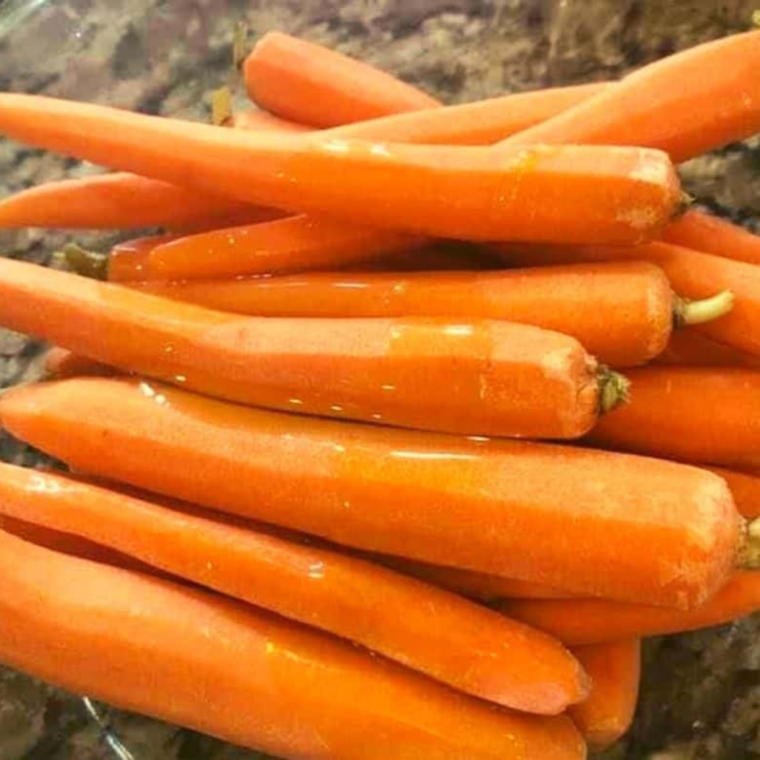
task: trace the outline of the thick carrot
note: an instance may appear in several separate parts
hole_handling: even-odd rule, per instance
[[[50,377],[59,379],[85,375],[112,376],[116,374],[116,370],[98,362],[76,354],[59,347],[53,347],[46,353],[44,364],[45,374]]]
[[[193,512],[178,512],[158,504],[64,476],[0,464],[1,510],[3,514],[81,537],[208,588],[351,640],[467,693],[530,713],[556,714],[587,696],[585,677],[577,663],[563,647],[550,638],[449,593],[371,563],[341,553],[285,540],[259,526],[236,527]]]
[[[760,517],[760,475],[747,473],[735,470],[711,466],[705,468],[724,478],[729,486],[738,511],[748,520],[753,520]]]
[[[44,339],[106,365],[160,379],[229,400],[299,412],[450,432],[560,438],[579,437],[592,428],[599,414],[626,400],[626,379],[596,363],[573,338],[531,326],[491,320],[452,320],[429,318],[343,320],[240,317],[21,262],[0,259],[0,324]]]
[[[0,418],[7,431],[78,469],[225,511],[319,535],[348,546],[540,583],[582,593],[657,604],[689,606],[702,602],[721,586],[734,564],[743,529],[725,482],[711,473],[670,462],[583,449],[514,441],[485,441],[342,423],[241,407],[143,381],[83,378],[12,389],[0,398]]]
[[[664,232],[663,239],[674,244],[753,264],[760,264],[760,237],[737,225],[713,215],[697,210],[691,210],[671,223]]]
[[[601,361],[621,368],[646,363],[664,349],[675,325],[682,326],[701,305],[687,305],[675,297],[661,269],[642,261],[491,272],[371,273],[308,273],[301,275],[228,280],[131,283],[134,288],[157,295],[236,313],[264,316],[339,317],[438,316],[499,319],[533,325],[571,335]],[[723,312],[720,307],[713,315],[720,316]]]
[[[434,98],[370,65],[348,57],[319,45],[277,31],[268,33],[260,39],[244,63],[244,77],[250,99],[262,108],[280,117],[315,127],[328,127],[375,118],[399,112],[433,108],[440,105]]]
[[[572,707],[569,714],[593,751],[602,751],[618,741],[628,730],[633,720],[639,692],[641,664],[641,641],[638,637],[623,640],[579,647],[574,651],[593,678],[593,688],[590,696],[583,704]]]
[[[517,751],[523,758],[583,758],[585,749],[566,718],[525,716],[490,707],[328,636],[232,600],[145,575],[52,552],[0,532],[0,605],[4,624],[0,629],[0,661],[62,687],[270,753],[293,758],[451,757],[496,758]],[[383,738],[368,743],[367,736]]]
[[[738,368],[697,368],[672,366],[640,368],[631,371],[630,376],[635,392],[627,409],[612,413],[592,431],[588,439],[603,447],[690,462],[701,462],[732,467],[751,467],[760,465],[760,371]]]
[[[730,622],[760,609],[760,572],[747,571],[735,573],[716,594],[702,605],[687,611],[601,599],[505,600],[498,603],[497,608],[511,617],[521,620],[554,636],[574,647],[633,637],[662,635],[706,628]]]
[[[695,330],[682,330],[672,334],[669,342],[664,351],[653,360],[659,364],[693,366],[725,367],[729,366],[746,367],[760,367],[760,358],[751,354],[743,352],[730,346],[711,339]]]

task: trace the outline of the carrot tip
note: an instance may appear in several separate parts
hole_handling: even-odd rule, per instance
[[[74,243],[68,243],[58,255],[61,256],[71,270],[76,274],[93,279],[103,280],[107,279],[107,268],[108,264],[107,257],[96,252],[85,249]]]
[[[676,297],[674,311],[674,326],[679,327],[702,324],[716,319],[730,312],[734,305],[735,298],[732,290],[725,290],[709,298],[693,301],[684,298]]]
[[[743,544],[740,551],[738,561],[738,568],[746,570],[756,570],[760,569],[760,518],[756,518],[746,525],[746,531]]]
[[[597,372],[597,377],[599,388],[599,408],[600,414],[605,414],[613,410],[622,404],[627,403],[630,397],[630,382],[627,378],[603,365],[601,365]]]

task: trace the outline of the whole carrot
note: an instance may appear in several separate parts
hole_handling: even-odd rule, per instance
[[[21,262],[0,260],[0,324],[44,339],[109,366],[162,379],[221,398],[292,411],[468,434],[491,434],[559,438],[581,436],[594,426],[599,414],[626,400],[626,379],[597,364],[573,338],[526,325],[490,320],[459,320],[427,318],[343,320],[240,317]]]
[[[511,617],[521,620],[558,638],[573,647],[618,640],[631,637],[653,636],[707,628],[736,620],[760,609],[760,572],[745,571],[734,574],[713,597],[700,606],[688,611],[619,602],[604,599],[506,600],[498,603],[497,608]]]
[[[636,391],[627,409],[611,414],[596,427],[588,437],[591,441],[609,448],[691,462],[701,462],[740,468],[760,465],[760,371],[737,368],[694,368],[673,366],[640,368],[631,371],[630,376]]]
[[[593,680],[593,688],[590,696],[584,703],[573,707],[569,714],[593,751],[603,751],[621,738],[632,724],[639,692],[641,661],[641,641],[638,637],[580,647],[574,650],[576,655],[588,670]]]
[[[131,283],[131,287],[157,295],[230,312],[260,316],[351,317],[438,316],[499,319],[538,326],[571,335],[602,362],[621,368],[648,362],[665,348],[675,326],[689,324],[694,318],[719,317],[732,305],[730,295],[713,302],[716,309],[708,314],[704,303],[689,304],[675,297],[661,269],[641,261],[490,272],[352,273],[307,273],[299,275],[228,280]]]
[[[662,353],[655,357],[654,361],[659,364],[691,366],[722,367],[760,367],[760,357],[741,351],[712,339],[695,330],[682,330],[672,334],[668,344]]]
[[[724,481],[711,473],[669,462],[597,451],[513,441],[485,441],[350,424],[244,408],[138,380],[81,378],[13,389],[0,398],[0,420],[7,431],[84,472],[88,472],[225,511],[316,534],[348,546],[540,583],[586,594],[686,607],[701,603],[722,585],[735,562],[743,528]]]
[[[539,718],[491,708],[333,638],[231,600],[157,578],[56,553],[0,532],[0,607],[4,621],[0,631],[0,661],[62,687],[253,748],[292,758],[453,757],[496,758],[517,750],[524,758],[583,758],[584,748],[566,717]],[[382,737],[382,742],[366,742],[367,736]]]

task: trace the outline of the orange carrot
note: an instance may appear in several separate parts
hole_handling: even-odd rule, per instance
[[[569,714],[593,751],[602,751],[618,741],[628,730],[633,720],[639,691],[641,664],[641,641],[636,638],[579,647],[574,651],[593,679],[593,688],[590,696],[583,704],[572,707]]]
[[[327,127],[375,118],[389,114],[432,108],[439,105],[438,101],[419,90],[371,66],[321,46],[278,32],[269,32],[259,41],[244,63],[244,77],[250,99],[262,108],[280,117],[316,127]]]
[[[521,620],[554,636],[574,647],[633,637],[652,636],[707,628],[729,622],[760,609],[760,572],[747,571],[736,573],[712,598],[694,609],[686,611],[646,605],[630,604],[603,599],[505,600],[498,603],[498,609],[513,618]]]
[[[740,468],[760,465],[760,371],[737,368],[694,368],[673,366],[640,368],[631,371],[630,378],[635,391],[627,408],[610,414],[590,433],[589,440],[604,447],[691,462],[701,462]]]
[[[760,237],[737,225],[702,211],[692,210],[675,220],[666,228],[663,237],[667,242],[705,252],[753,264],[760,264]]]
[[[626,400],[626,379],[597,364],[574,338],[527,325],[491,320],[453,320],[426,318],[343,320],[241,317],[174,301],[18,261],[0,259],[0,325],[31,334],[107,365],[153,377],[229,400],[292,411],[468,434],[569,438],[581,436],[593,427],[599,415]]]
[[[1,512],[6,515],[85,538],[187,580],[351,640],[465,692],[524,711],[555,715],[588,695],[583,672],[568,652],[553,639],[446,592],[348,555],[283,539],[260,526],[236,527],[190,511],[180,512],[79,480],[0,464]]]
[[[108,366],[58,347],[53,347],[47,351],[44,364],[45,372],[49,377],[61,379],[83,375],[109,376],[116,374],[116,370]]]
[[[231,116],[230,125],[236,128],[246,130],[257,131],[261,130],[290,133],[303,133],[309,131],[309,127],[303,124],[283,119],[265,111],[257,109],[249,109],[235,113]]]
[[[499,319],[538,326],[572,336],[601,361],[621,368],[646,363],[664,349],[674,327],[690,322],[692,312],[701,311],[702,304],[688,305],[675,297],[661,269],[641,261],[492,272],[358,273],[311,273],[282,277],[205,281],[131,283],[131,287],[158,295],[225,311],[258,316],[353,317],[434,316]],[[731,302],[730,298],[714,312],[717,318]]]
[[[754,475],[749,473],[717,467],[709,466],[705,468],[724,478],[729,486],[738,511],[748,520],[753,520],[760,517],[760,475]]]
[[[695,330],[682,330],[672,334],[669,342],[664,351],[653,360],[659,364],[693,366],[717,366],[760,367],[760,357],[740,351],[730,346],[711,339]]]
[[[245,408],[139,380],[82,378],[11,389],[0,398],[0,418],[6,430],[77,469],[218,509],[312,533],[348,546],[555,586],[575,592],[657,604],[691,606],[705,601],[725,580],[735,562],[743,528],[724,481],[711,473],[664,461],[575,448],[514,441],[485,441],[351,424]]]
[[[645,149],[575,145],[502,148],[426,146],[231,130],[39,96],[0,94],[0,129],[6,136],[91,161],[263,205],[348,219],[358,224],[444,237],[480,240],[515,240],[618,244],[641,242],[659,233],[678,208],[681,198],[677,176],[665,153]]]
[[[585,750],[567,718],[526,716],[491,707],[328,636],[226,598],[141,574],[49,551],[0,532],[0,662],[71,690],[279,756],[312,758],[357,757],[356,748],[362,746],[361,757],[494,758],[516,752],[526,758],[582,758]],[[382,742],[366,742],[369,735],[382,737]]]

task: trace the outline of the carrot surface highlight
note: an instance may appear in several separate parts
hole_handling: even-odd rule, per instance
[[[456,756],[495,758],[516,751],[524,758],[583,758],[585,749],[567,718],[526,716],[488,706],[335,639],[232,600],[145,575],[58,554],[0,532],[0,604],[4,622],[0,630],[0,661],[61,687],[269,753],[296,758],[420,757],[445,758]],[[383,741],[366,746],[367,735],[382,737]]]
[[[618,741],[628,730],[633,720],[639,691],[641,664],[641,639],[632,638],[618,641],[579,647],[575,650],[577,656],[587,669],[593,680],[593,688],[590,696],[583,704],[571,707],[569,714],[593,751],[602,751]]]
[[[730,346],[711,339],[695,330],[682,330],[673,333],[663,352],[654,358],[655,363],[669,365],[699,366],[716,367],[724,366],[749,367],[760,367],[760,357],[738,350]]]
[[[711,473],[669,462],[577,448],[514,441],[469,439],[315,419],[245,408],[139,380],[81,378],[12,389],[0,397],[0,418],[6,430],[77,469],[222,510],[312,533],[348,546],[525,580],[587,594],[685,607],[703,602],[722,584],[735,564],[744,529],[725,482]]]

